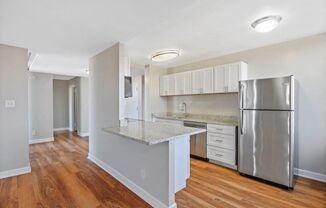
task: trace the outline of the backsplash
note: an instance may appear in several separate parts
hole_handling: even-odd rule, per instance
[[[179,104],[183,102],[187,103],[187,113],[195,114],[218,115],[234,116],[238,116],[239,113],[238,108],[238,93],[231,93],[229,94],[220,94],[202,95],[180,96],[173,96],[167,98],[167,111],[170,112],[179,113],[183,112],[179,110]]]

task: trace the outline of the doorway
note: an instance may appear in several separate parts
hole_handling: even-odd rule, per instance
[[[78,89],[75,85],[71,85],[70,87],[69,85],[69,130],[72,132],[77,132],[78,130]]]

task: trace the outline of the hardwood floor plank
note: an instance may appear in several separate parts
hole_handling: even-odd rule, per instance
[[[55,141],[47,143],[30,145],[30,161],[32,169],[32,173],[0,180],[0,208],[94,208],[118,207],[135,208],[150,207],[150,206],[113,177],[108,174],[92,162],[87,159],[88,149],[88,140],[81,138],[75,134],[65,132],[55,135]],[[275,187],[241,176],[235,171],[202,161],[191,159],[191,175],[187,182],[187,187],[176,194],[176,201],[178,208],[211,208],[215,207],[228,208],[261,208],[326,208],[326,184],[301,177],[296,178],[295,191],[288,191]]]

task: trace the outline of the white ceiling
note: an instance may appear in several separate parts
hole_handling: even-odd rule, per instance
[[[320,0],[231,0],[121,0],[117,1],[113,0],[58,0],[54,1],[34,0],[27,1],[15,0],[0,0],[0,43],[24,47],[38,55],[30,70],[69,75],[85,75],[85,71],[88,66],[88,58],[119,41],[125,43],[133,62],[139,64],[146,64],[153,63],[147,58],[153,53],[162,49],[176,48],[182,50],[182,56],[172,61],[162,64],[167,67],[186,63],[193,61],[272,44],[315,34],[326,32],[326,0]],[[279,27],[270,33],[264,34],[258,33],[250,28],[250,24],[256,19],[266,15],[276,15],[283,15],[283,20]]]

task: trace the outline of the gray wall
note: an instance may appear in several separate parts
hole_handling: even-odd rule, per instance
[[[120,55],[120,44],[116,44],[90,59],[90,113],[90,144],[89,153],[90,157],[101,161],[115,170],[154,196],[163,201],[167,201],[168,174],[169,157],[159,157],[159,155],[168,155],[168,143],[163,143],[158,145],[148,146],[126,139],[116,135],[104,132],[102,128],[113,126],[119,126],[119,87]],[[141,178],[141,171],[156,170],[153,172],[147,172],[147,176],[146,180]],[[158,184],[156,187],[152,184]]]
[[[245,61],[248,65],[248,79],[256,78],[280,76],[293,74],[297,80],[298,100],[296,114],[298,120],[295,152],[295,167],[317,173],[326,174],[326,138],[325,134],[326,124],[326,84],[325,80],[326,74],[326,33],[321,34],[297,40],[261,48],[254,49],[185,65],[168,69],[169,73],[184,71],[198,68],[239,61]],[[237,113],[236,95],[211,95],[204,98],[205,102],[219,103],[214,110],[214,106],[210,106],[209,112],[214,113],[219,113],[225,110],[231,114]],[[191,98],[187,97],[174,97],[168,98],[168,111],[177,111],[177,103]],[[193,97],[195,103],[190,105],[190,111],[196,105],[196,112],[202,111],[207,112],[207,105],[202,105],[202,109],[199,110],[201,99]]]
[[[67,80],[53,80],[53,121],[54,129],[59,128],[68,128],[69,126],[69,81]]]
[[[44,139],[53,137],[53,75],[49,74],[41,73],[30,73],[29,78],[29,114],[30,112],[29,119],[29,136],[30,140]]]
[[[27,72],[28,54],[27,49],[8,46],[0,44],[0,172],[13,169],[21,168],[29,166],[29,156],[28,133],[28,76]],[[15,108],[5,108],[4,104],[6,99],[11,99],[15,100],[16,106]]]

